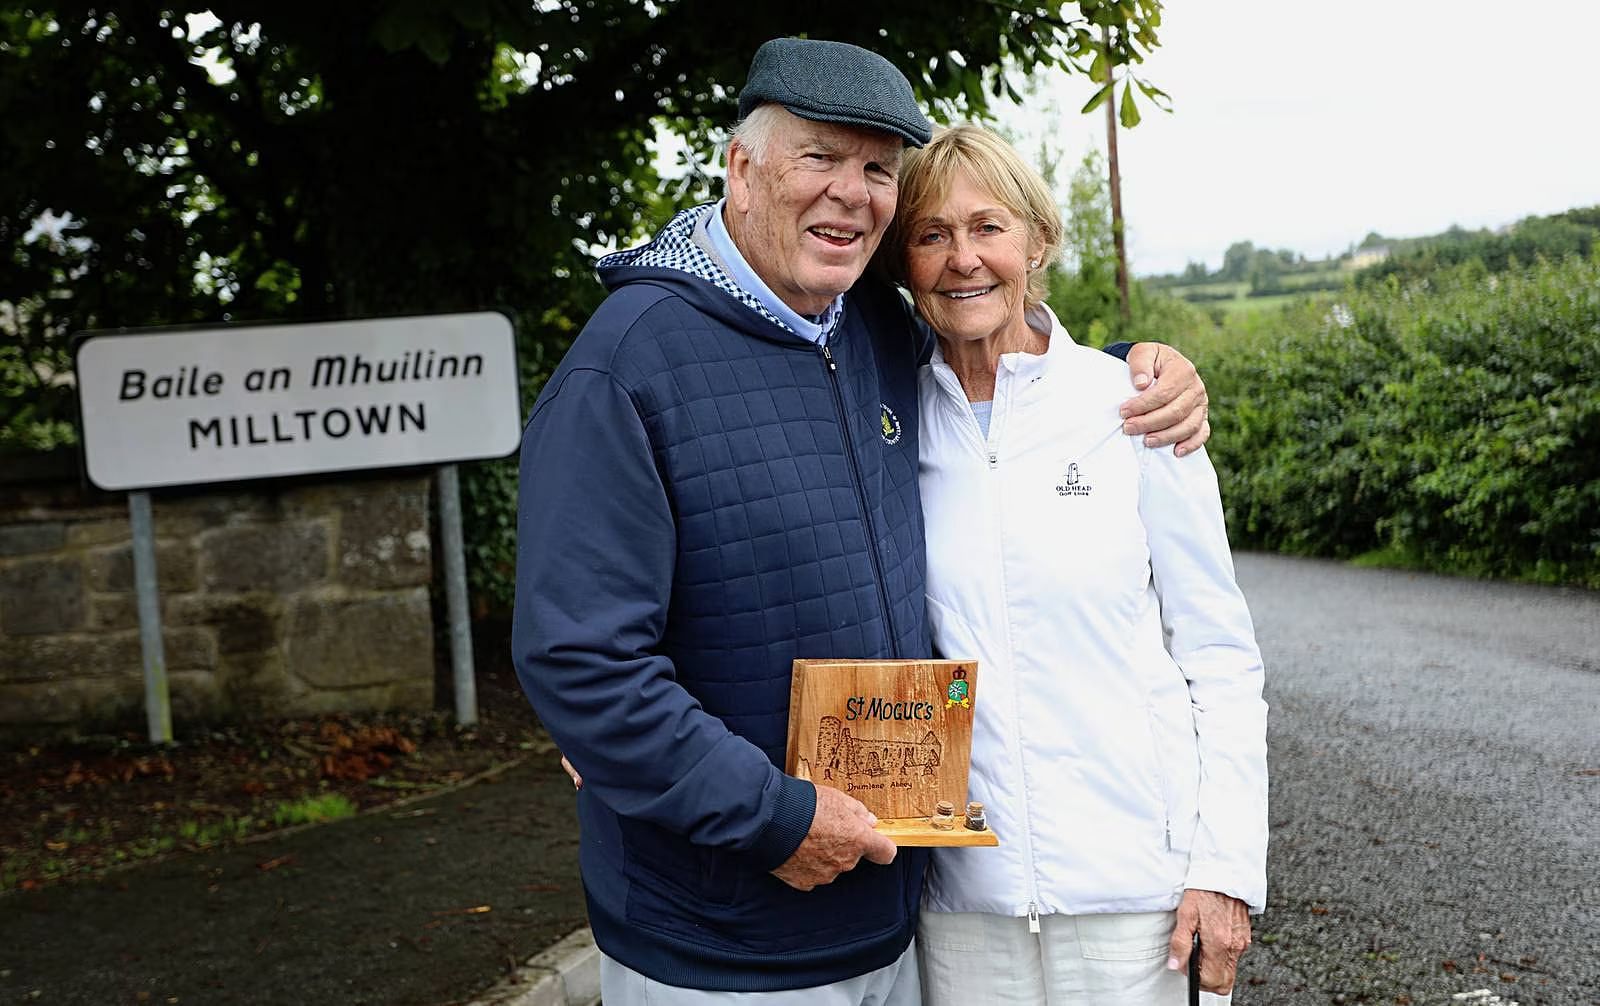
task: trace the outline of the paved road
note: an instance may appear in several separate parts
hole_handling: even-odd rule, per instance
[[[1236,561],[1267,662],[1272,787],[1269,909],[1259,920],[1235,1000],[1240,1006],[1348,1003],[1450,1003],[1452,994],[1487,988],[1509,1003],[1600,1005],[1600,593],[1468,581],[1269,556],[1240,555]]]

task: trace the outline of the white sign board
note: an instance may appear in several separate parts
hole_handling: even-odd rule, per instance
[[[518,447],[522,420],[511,322],[496,312],[351,321],[89,335],[77,349],[77,377],[89,480],[104,490],[125,490],[348,470],[436,464],[505,456]]]

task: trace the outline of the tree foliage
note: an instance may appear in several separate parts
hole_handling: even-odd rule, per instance
[[[1048,304],[1077,342],[1098,347],[1117,340],[1173,342],[1177,333],[1209,326],[1209,320],[1183,303],[1153,290],[1145,282],[1130,280],[1130,318],[1123,320],[1116,277],[1116,263],[1109,189],[1104,156],[1093,148],[1087,152],[1069,180],[1063,216],[1064,232],[1061,258],[1049,275]]]
[[[1232,243],[1225,251],[1221,268],[1214,276],[1207,274],[1202,264],[1197,270],[1194,262],[1186,270],[1181,280],[1205,282],[1210,280],[1247,283],[1252,297],[1283,292],[1283,276],[1294,272],[1319,269],[1323,264],[1308,262],[1301,256],[1289,249],[1274,250],[1255,246],[1250,240]],[[1173,278],[1169,276],[1165,285],[1171,285]]]
[[[7,5],[0,17],[0,326],[0,450],[48,448],[72,440],[69,334],[81,330],[235,320],[302,320],[500,308],[516,322],[528,396],[601,295],[590,271],[597,250],[631,243],[682,206],[708,198],[715,182],[706,171],[754,50],[769,37],[793,33],[850,41],[879,51],[902,69],[936,118],[982,118],[995,97],[1017,95],[1016,80],[1051,66],[1087,71],[1107,25],[1115,64],[1137,63],[1156,42],[1158,0],[1059,2],[916,0],[753,5],[743,0],[482,0],[260,5],[218,0],[207,19],[145,3]],[[682,149],[677,166],[658,164],[657,137],[675,136]],[[481,486],[485,521],[503,519],[504,500]],[[502,568],[508,559],[504,536],[489,548]]]
[[[1078,339],[1101,346],[1122,328],[1109,188],[1104,157],[1098,150],[1090,148],[1069,180],[1063,216],[1064,231],[1061,260],[1050,276],[1049,304],[1068,330]]]
[[[1557,260],[1570,256],[1586,257],[1600,242],[1600,206],[1575,209],[1559,214],[1524,218],[1502,232],[1470,231],[1458,226],[1434,236],[1393,242],[1389,258],[1364,268],[1357,274],[1356,282],[1363,287],[1379,288],[1392,281],[1415,282],[1439,271],[1474,262],[1489,272],[1501,272],[1542,259]]]

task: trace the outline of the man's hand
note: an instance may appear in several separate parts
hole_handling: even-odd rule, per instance
[[[872,830],[877,818],[856,799],[830,787],[818,786],[816,808],[810,830],[793,855],[771,873],[791,886],[804,891],[832,882],[838,874],[854,868],[862,857],[883,866],[893,861],[898,849],[891,840]],[[582,789],[582,777],[564,754],[559,761],[577,789]]]
[[[804,891],[832,882],[840,873],[853,869],[862,857],[883,866],[893,861],[897,848],[890,839],[871,830],[877,819],[859,801],[832,787],[816,785],[816,811],[808,834],[792,856],[771,873],[791,887]]]
[[[1122,431],[1129,435],[1145,434],[1144,443],[1151,448],[1177,443],[1174,454],[1180,457],[1197,449],[1209,439],[1208,399],[1204,384],[1192,363],[1171,347],[1157,343],[1137,343],[1127,355],[1133,385],[1143,393],[1122,404],[1121,414],[1125,421]]]
[[[1217,892],[1190,889],[1185,891],[1177,911],[1175,927],[1169,944],[1170,952],[1167,968],[1182,971],[1187,970],[1194,932],[1200,933],[1200,984],[1202,990],[1219,995],[1229,995],[1234,985],[1238,960],[1251,941],[1251,928],[1247,906],[1241,901]]]

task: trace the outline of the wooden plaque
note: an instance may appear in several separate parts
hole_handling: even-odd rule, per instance
[[[975,660],[809,660],[794,660],[785,768],[789,774],[838,789],[858,799],[880,818],[879,829],[903,846],[998,845],[992,830],[974,831],[964,828],[977,671]],[[957,812],[954,829],[936,829],[929,823],[939,801],[949,801]]]

